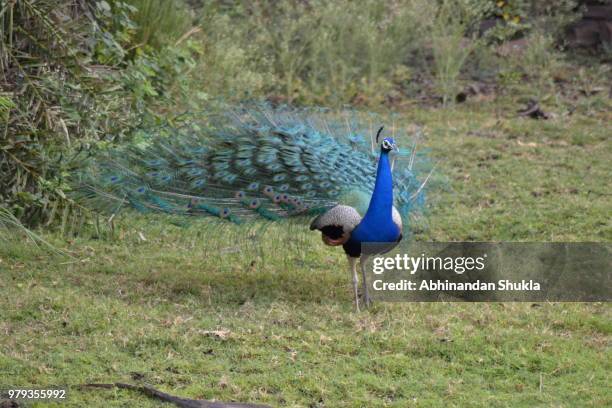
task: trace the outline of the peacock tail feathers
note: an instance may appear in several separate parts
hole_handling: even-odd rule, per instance
[[[405,130],[390,125],[380,115],[350,111],[334,112],[323,109],[270,108],[266,106],[239,106],[225,109],[222,113],[200,113],[184,115],[180,121],[142,130],[137,138],[129,145],[105,150],[95,154],[84,171],[76,175],[75,181],[78,198],[97,210],[114,213],[128,207],[144,212],[160,212],[169,214],[214,217],[238,224],[257,219],[272,221],[312,217],[339,203],[353,205],[362,215],[367,207],[375,180],[378,151],[373,138],[378,127],[385,123],[398,141],[402,153],[395,161],[393,173],[395,206],[404,217],[423,205],[425,198],[424,183],[427,177],[423,158],[416,153],[416,143],[408,138]]]

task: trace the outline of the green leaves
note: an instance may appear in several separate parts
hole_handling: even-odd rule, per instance
[[[111,8],[108,2],[107,2],[103,0],[102,1],[98,1],[96,4],[97,9],[101,11],[100,12],[104,13],[110,16],[111,12]]]
[[[11,98],[3,96],[0,96],[0,118],[1,122],[0,123],[4,123],[8,120],[10,112],[14,107],[15,109],[15,104]]]
[[[182,94],[189,91],[187,72],[194,67],[198,48],[187,39],[179,44],[160,42],[155,46],[140,42],[141,26],[134,19],[140,16],[138,8],[126,1],[108,0],[96,1],[93,10],[78,7],[70,0],[17,0],[5,8],[0,8],[0,64],[8,79],[7,86],[0,95],[0,206],[10,209],[28,224],[48,223],[60,217],[64,226],[79,206],[63,194],[69,189],[65,177],[82,165],[86,154],[78,149],[91,148],[106,140],[119,141],[129,137],[140,124],[158,120],[161,111],[171,116],[171,109],[180,109],[175,100],[190,100]],[[157,25],[159,21],[147,23]]]

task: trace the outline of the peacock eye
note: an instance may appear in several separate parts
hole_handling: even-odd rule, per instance
[[[259,207],[260,203],[261,202],[257,199],[253,199],[250,204],[250,208],[251,208],[255,209]]]

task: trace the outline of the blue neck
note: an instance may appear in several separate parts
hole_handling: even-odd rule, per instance
[[[390,166],[389,153],[382,150],[377,169],[377,175],[374,190],[369,205],[368,209],[362,221],[362,222],[383,223],[392,221],[393,190],[392,175]]]

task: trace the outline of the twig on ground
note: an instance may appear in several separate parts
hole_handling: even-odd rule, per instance
[[[177,397],[157,390],[149,386],[144,385],[142,386],[118,382],[118,383],[103,384],[93,383],[80,385],[81,388],[101,388],[110,389],[114,388],[127,389],[143,393],[149,397],[172,403],[182,408],[271,408],[270,406],[257,404],[224,402],[216,402],[204,400],[196,400]]]
[[[528,117],[535,119],[549,119],[551,115],[541,110],[538,102],[533,100],[529,100],[526,108],[518,111],[517,112],[519,116]]]

